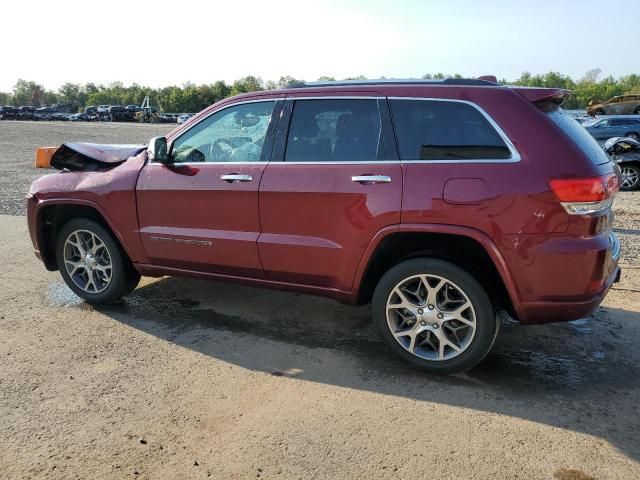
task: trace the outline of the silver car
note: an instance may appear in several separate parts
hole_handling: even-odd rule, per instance
[[[640,140],[640,116],[620,115],[622,116],[611,116],[601,117],[597,120],[583,124],[586,129],[592,136],[598,140],[606,140],[615,137],[628,137],[636,140]]]

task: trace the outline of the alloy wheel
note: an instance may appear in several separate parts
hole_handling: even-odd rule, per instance
[[[626,166],[628,167],[622,167],[621,170],[622,180],[621,187],[626,188],[631,188],[635,187],[638,183],[639,179],[639,175],[637,170],[633,168]]]
[[[396,341],[411,354],[430,361],[440,361],[449,360],[458,356],[468,349],[474,338],[476,331],[476,315],[475,310],[466,293],[457,285],[445,278],[437,275],[423,274],[406,278],[397,283],[388,297],[386,307],[387,325]]]
[[[64,262],[66,271],[76,286],[85,292],[93,294],[103,292],[111,282],[113,270],[111,256],[103,240],[94,233],[87,230],[75,230],[67,238],[64,245]]]

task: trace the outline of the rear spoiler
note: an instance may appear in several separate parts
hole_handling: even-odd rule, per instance
[[[513,89],[532,103],[539,107],[544,109],[545,107],[552,106],[556,107],[562,105],[571,95],[571,91],[565,89],[555,88],[524,87],[514,86]]]

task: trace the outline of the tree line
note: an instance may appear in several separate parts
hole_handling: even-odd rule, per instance
[[[277,81],[263,81],[260,77],[246,76],[229,84],[220,80],[210,84],[196,85],[192,83],[155,89],[135,84],[126,87],[122,82],[114,82],[107,85],[65,83],[57,91],[49,90],[37,82],[19,79],[11,92],[0,92],[0,105],[29,106],[39,107],[57,104],[67,104],[78,110],[90,105],[140,105],[145,96],[149,96],[152,105],[166,112],[196,112],[226,97],[253,91],[280,88],[303,81],[289,76],[283,76]],[[557,87],[571,90],[573,94],[563,107],[569,109],[583,109],[591,100],[600,101],[605,100],[617,95],[636,93],[640,94],[640,75],[633,74],[617,78],[611,76],[600,78],[601,72],[598,68],[587,72],[581,79],[575,81],[569,76],[556,72],[534,75],[525,71],[517,80],[500,79],[501,84],[540,87]],[[463,78],[460,74],[449,75],[441,73],[423,75],[423,79]],[[334,77],[322,76],[318,80],[334,80]],[[348,79],[366,79],[362,75]]]

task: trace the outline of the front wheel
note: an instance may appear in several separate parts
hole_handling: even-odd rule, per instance
[[[451,263],[437,259],[419,258],[405,261],[391,268],[380,280],[375,290],[372,305],[374,322],[383,339],[393,351],[412,364],[431,373],[448,374],[463,372],[473,367],[483,359],[492,347],[498,332],[498,321],[488,295],[472,275]]]
[[[97,222],[84,218],[76,218],[67,222],[59,232],[56,244],[56,256],[58,267],[64,280],[74,293],[88,302],[96,304],[112,302],[131,292],[137,285],[140,279],[140,275],[135,269],[128,258],[110,232]]]

